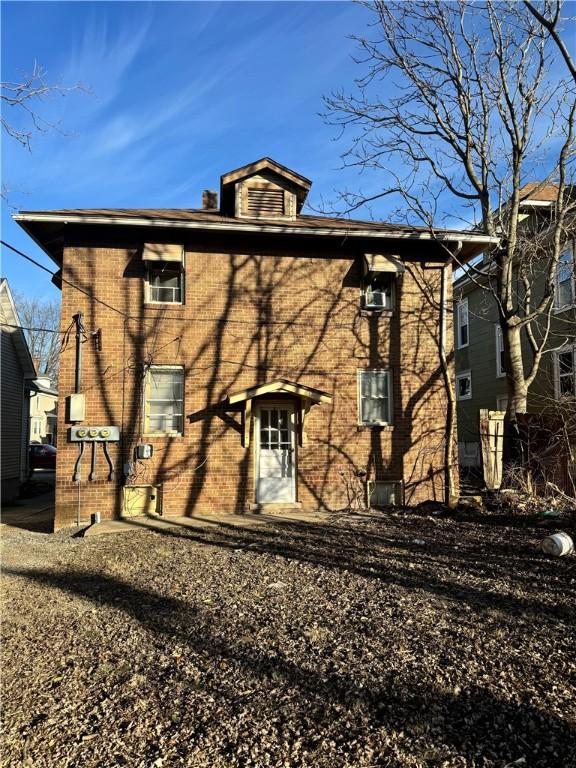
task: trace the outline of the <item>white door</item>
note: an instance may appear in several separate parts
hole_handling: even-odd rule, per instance
[[[295,453],[294,430],[294,409],[291,404],[273,405],[266,404],[258,407],[257,414],[257,476],[256,481],[257,502],[262,503],[280,502],[285,503],[295,501]]]

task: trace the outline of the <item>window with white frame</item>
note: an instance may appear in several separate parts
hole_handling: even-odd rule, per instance
[[[456,311],[457,321],[457,347],[462,348],[468,346],[469,342],[469,322],[468,299],[463,299],[457,303]]]
[[[557,266],[556,279],[556,309],[562,309],[570,307],[576,303],[576,280],[574,258],[574,254],[572,250],[568,250],[561,255]]]
[[[183,434],[183,406],[184,372],[183,368],[179,366],[151,366],[146,372],[145,419],[145,432],[149,434]]]
[[[150,264],[148,268],[147,285],[148,295],[147,299],[149,302],[182,304],[183,282],[183,272],[180,266],[172,263],[158,264]]]
[[[502,328],[499,324],[495,324],[495,336],[496,358],[496,371],[497,377],[502,377],[506,375],[505,365],[504,342]]]
[[[392,423],[392,387],[391,374],[389,370],[376,369],[358,370],[358,388],[359,422],[366,425],[384,425]]]
[[[464,400],[471,399],[472,395],[471,373],[469,370],[456,375],[456,394],[457,400]]]
[[[363,282],[363,308],[376,310],[393,309],[394,274],[388,273],[378,273],[373,275],[365,275]]]
[[[558,397],[576,397],[576,345],[573,346],[562,349],[555,353],[555,375],[556,393]]]

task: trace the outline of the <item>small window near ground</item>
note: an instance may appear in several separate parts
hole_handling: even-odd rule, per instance
[[[457,319],[457,344],[458,348],[462,348],[468,346],[469,342],[469,324],[468,301],[469,300],[465,299],[457,303],[457,309],[456,313]]]
[[[359,423],[367,425],[381,425],[392,424],[392,397],[391,376],[389,370],[360,370],[358,374],[359,416]]]
[[[576,397],[576,345],[572,347],[566,348],[556,353],[555,358],[555,367],[556,389],[557,396],[561,398],[566,397]]]
[[[146,384],[145,433],[150,434],[183,434],[183,405],[184,373],[183,368],[175,366],[152,366],[147,370]]]
[[[394,277],[389,273],[385,273],[372,276],[365,276],[363,284],[363,306],[367,309],[378,310],[393,309],[393,286]]]
[[[505,366],[504,344],[502,328],[500,324],[496,324],[495,327],[496,349],[496,372],[498,377],[502,377],[506,375]]]
[[[508,404],[508,396],[506,395],[496,397],[496,410],[499,411],[506,412]]]
[[[182,303],[182,295],[183,273],[179,266],[169,265],[148,266],[148,301],[160,303],[173,303],[178,304]]]
[[[576,280],[574,260],[574,254],[570,250],[561,255],[558,264],[556,278],[556,309],[564,309],[570,307],[576,302]]]
[[[478,442],[473,442],[464,441],[458,442],[459,462],[460,466],[465,467],[475,467],[480,465],[480,448]]]
[[[368,481],[367,485],[368,507],[380,508],[379,507],[397,506],[402,504],[402,481]]]
[[[472,395],[471,376],[470,370],[456,375],[456,394],[457,400],[464,400],[471,399]]]

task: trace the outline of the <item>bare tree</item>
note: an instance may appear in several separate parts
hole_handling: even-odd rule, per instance
[[[410,222],[424,224],[434,231],[439,207],[497,239],[501,244],[479,264],[462,265],[469,277],[494,299],[503,331],[511,417],[526,411],[528,387],[538,371],[548,340],[554,303],[558,262],[573,226],[574,196],[571,191],[575,145],[576,84],[561,44],[562,20],[559,7],[553,16],[548,5],[543,9],[552,26],[545,25],[527,6],[506,0],[477,2],[402,2],[378,0],[365,6],[372,15],[371,37],[356,37],[361,53],[356,61],[362,71],[351,94],[340,91],[326,98],[326,119],[351,134],[350,146],[343,156],[344,165],[378,172],[381,186],[369,194],[343,192],[340,201],[347,212],[392,193],[401,196],[400,210]],[[543,225],[547,249],[523,235],[522,210],[525,183],[536,179],[556,191],[552,214]],[[531,289],[536,269],[544,287],[539,293]]]
[[[60,124],[43,116],[40,105],[49,98],[56,96],[64,96],[73,91],[86,91],[85,87],[79,83],[69,86],[56,83],[51,83],[46,80],[46,70],[35,62],[31,73],[25,73],[16,81],[5,81],[0,83],[0,90],[2,106],[1,125],[5,132],[25,148],[31,151],[31,141],[34,135],[55,131],[61,131]]]
[[[23,327],[31,354],[35,362],[38,374],[48,376],[55,385],[58,381],[59,363],[59,357],[61,349],[61,336],[59,332],[60,308],[59,302],[55,300],[42,300],[35,298],[27,297],[20,293],[14,293],[14,299],[20,320]]]

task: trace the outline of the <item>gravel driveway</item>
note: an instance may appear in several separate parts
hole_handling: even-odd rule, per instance
[[[527,521],[479,516],[477,520],[391,514],[382,517],[342,516],[327,524],[282,523],[244,530],[223,525],[216,529],[128,533],[83,539],[27,533],[8,539],[3,546],[3,659],[4,741],[0,765],[42,768],[132,766],[143,768],[261,766],[326,768],[383,766],[542,767],[576,767],[575,628],[576,558],[548,559],[537,550],[543,531]]]

